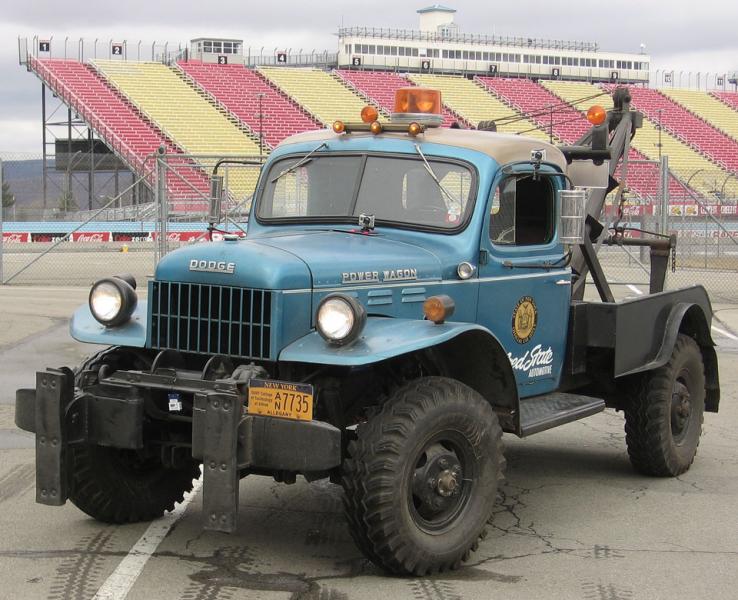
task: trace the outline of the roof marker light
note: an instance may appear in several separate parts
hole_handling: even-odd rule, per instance
[[[408,129],[408,134],[413,137],[414,137],[423,132],[423,128],[420,124],[416,122],[413,122],[409,124]]]
[[[376,120],[371,123],[370,127],[370,131],[374,134],[376,135],[382,133],[383,129],[382,124],[377,121]]]
[[[344,132],[345,130],[345,125],[342,121],[338,120],[333,123],[332,128],[335,133],[340,134]]]
[[[362,109],[361,114],[361,118],[364,123],[372,123],[377,121],[379,115],[377,109],[371,105],[367,105]]]

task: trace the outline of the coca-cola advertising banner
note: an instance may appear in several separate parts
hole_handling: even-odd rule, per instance
[[[167,232],[167,238],[169,242],[189,242],[198,240],[207,241],[207,233],[202,231],[179,231],[175,232]],[[151,240],[158,240],[159,232],[151,232]],[[214,241],[217,241],[215,234],[214,237]]]
[[[108,242],[112,241],[112,232],[76,232],[71,234],[71,241],[76,242]]]
[[[19,243],[26,243],[30,241],[30,233],[26,232],[21,233],[11,232],[3,232],[2,240],[4,244]]]
[[[69,234],[58,232],[51,233],[47,232],[6,232],[2,236],[3,243],[9,244],[16,243],[28,243],[32,242],[43,243],[55,243],[63,240],[74,243],[99,243],[118,242],[155,241],[158,236],[157,232],[112,232],[108,231],[98,232],[76,232]],[[208,241],[207,233],[202,231],[179,231],[175,232],[168,232],[167,237],[170,242],[179,242]],[[222,236],[218,234],[213,234],[214,241],[222,241]]]

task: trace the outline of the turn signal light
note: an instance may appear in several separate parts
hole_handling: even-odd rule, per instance
[[[382,133],[383,128],[381,124],[377,121],[376,120],[371,123],[370,127],[370,131],[374,134],[376,135]]]
[[[335,133],[339,134],[344,132],[345,130],[345,125],[342,121],[338,120],[333,123],[332,128]]]
[[[605,110],[602,106],[598,105],[592,105],[587,112],[587,120],[593,125],[598,125],[602,124],[606,120],[607,114]]]
[[[453,314],[455,308],[455,304],[452,298],[447,295],[430,296],[423,304],[423,312],[426,318],[436,324],[442,324],[447,318]]]
[[[439,90],[419,87],[407,87],[396,90],[394,112],[404,114],[411,113],[442,114],[441,93]]]
[[[378,120],[378,112],[376,108],[372,106],[368,105],[362,109],[361,114],[361,118],[364,123],[372,123]]]

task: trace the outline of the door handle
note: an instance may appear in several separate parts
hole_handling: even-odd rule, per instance
[[[560,279],[555,282],[556,285],[562,286],[567,285],[571,285],[571,280],[564,279]]]

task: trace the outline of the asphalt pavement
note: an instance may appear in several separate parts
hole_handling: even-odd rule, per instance
[[[96,523],[70,504],[55,508],[35,504],[33,438],[13,426],[14,388],[33,385],[35,370],[48,366],[73,365],[94,349],[69,339],[66,319],[76,305],[85,301],[88,289],[0,287],[0,488],[0,598],[78,599],[127,597],[133,600],[275,598],[330,600],[382,598],[419,600],[496,599],[671,600],[685,598],[735,599],[738,595],[738,351],[738,306],[717,304],[714,336],[718,346],[722,394],[720,414],[706,414],[702,441],[693,468],[677,479],[652,479],[632,472],[625,449],[622,415],[610,411],[522,440],[506,435],[507,479],[500,492],[488,534],[468,563],[457,572],[427,578],[389,577],[363,558],[350,538],[341,514],[341,489],[325,481],[287,485],[254,475],[241,480],[239,530],[231,535],[202,531],[201,490],[176,514],[151,524],[112,526]]]

